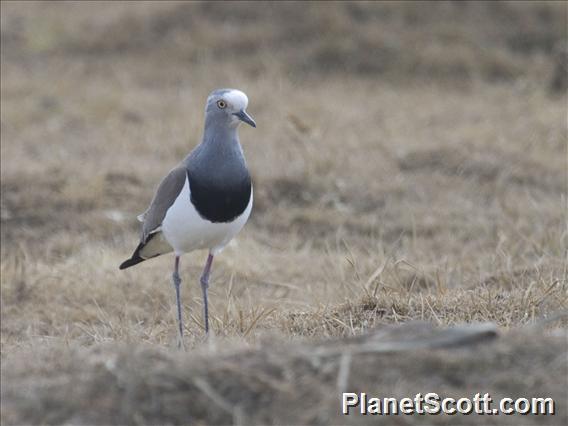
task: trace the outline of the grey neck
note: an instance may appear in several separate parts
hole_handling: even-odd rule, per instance
[[[228,126],[221,126],[215,123],[209,123],[206,119],[204,134],[201,142],[186,158],[184,162],[186,166],[200,169],[216,163],[242,164],[246,168],[243,152],[240,143],[237,128]]]
[[[237,130],[237,127],[231,127],[227,125],[221,126],[215,123],[211,123],[206,120],[203,138],[201,143],[205,148],[224,151],[236,148],[238,148],[240,143]]]

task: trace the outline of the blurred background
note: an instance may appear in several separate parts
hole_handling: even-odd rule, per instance
[[[423,320],[442,326],[471,321],[491,321],[507,329],[529,326],[567,309],[566,209],[567,133],[567,5],[563,2],[263,2],[1,2],[1,339],[3,375],[10,371],[13,389],[26,377],[54,374],[52,365],[68,366],[56,348],[92,348],[104,343],[150,344],[168,348],[175,343],[174,294],[170,284],[171,258],[167,255],[123,272],[117,268],[138,243],[137,215],[145,210],[160,179],[200,141],[205,99],[214,88],[233,87],[245,91],[258,128],[241,128],[240,135],[255,187],[255,207],[245,230],[214,262],[210,299],[213,331],[219,338],[253,346],[267,333],[278,339],[346,337],[394,323]],[[184,313],[188,348],[198,349],[204,345],[198,277],[207,253],[197,252],[182,258]],[[17,394],[5,404],[15,423],[35,421]],[[562,389],[561,377],[547,377],[539,382],[544,393]],[[546,326],[565,334],[566,319]],[[566,353],[549,343],[550,355]]]

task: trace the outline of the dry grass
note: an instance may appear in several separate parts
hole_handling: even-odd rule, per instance
[[[338,403],[341,391],[368,392],[400,398],[420,392],[425,394],[434,387],[444,397],[460,398],[490,389],[492,398],[525,397],[527,388],[534,395],[547,395],[558,400],[557,416],[432,416],[436,424],[513,424],[565,424],[566,416],[562,402],[565,398],[566,352],[562,336],[536,336],[532,333],[509,333],[494,341],[494,331],[485,327],[461,330],[437,330],[423,324],[407,324],[399,328],[387,327],[376,333],[340,341],[332,340],[325,343],[286,343],[269,339],[246,348],[229,344],[221,353],[213,346],[201,348],[189,355],[166,350],[156,345],[126,344],[100,345],[91,348],[50,346],[42,348],[25,362],[13,362],[18,368],[4,373],[11,386],[4,386],[4,418],[10,423],[130,424],[344,424],[346,419],[352,424],[368,424],[376,420],[354,413],[347,418],[341,415]],[[393,424],[418,425],[424,422],[423,416],[393,417]],[[45,371],[46,364],[55,368]]]
[[[156,259],[122,273],[116,267],[136,245],[137,215],[145,208],[159,179],[199,141],[203,118],[203,100],[212,88],[230,86],[246,90],[258,129],[241,129],[241,137],[255,183],[255,209],[242,235],[215,260],[210,298],[213,330],[222,356],[238,358],[247,345],[257,345],[267,332],[277,341],[360,335],[373,328],[418,319],[442,325],[488,320],[513,331],[514,338],[541,342],[531,325],[553,318],[543,329],[566,336],[567,318],[555,316],[568,309],[567,162],[566,92],[549,93],[556,77],[558,45],[566,41],[566,5],[561,3],[341,3],[329,8],[316,4],[127,3],[2,3],[1,112],[1,362],[14,386],[20,379],[43,396],[43,382],[31,383],[54,365],[72,365],[83,354],[97,353],[103,342],[118,353],[148,349],[196,367],[194,359],[171,353],[175,338],[174,296],[170,282],[171,258]],[[198,276],[207,253],[195,253],[182,258],[186,345],[194,351],[204,349]],[[44,406],[45,422],[88,422],[69,406],[61,418],[48,403]],[[278,417],[277,412],[250,422],[321,422],[318,413],[304,413],[305,417]],[[47,366],[23,377],[35,353],[40,353]],[[120,422],[161,421],[127,412]],[[235,419],[203,416],[199,421],[227,423]],[[518,380],[522,370],[510,369],[509,378]],[[545,379],[542,392],[556,386]],[[25,421],[15,414],[10,423]],[[469,357],[463,350],[454,359]]]

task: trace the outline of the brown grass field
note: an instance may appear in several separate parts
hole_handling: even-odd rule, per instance
[[[562,2],[505,2],[373,3],[1,2],[1,302],[2,424],[376,424],[567,424],[568,414],[567,55],[567,4]],[[258,129],[242,128],[240,134],[255,186],[255,206],[247,227],[214,262],[210,298],[213,334],[204,339],[199,275],[207,252],[195,252],[181,258],[186,351],[177,351],[174,294],[170,279],[173,255],[156,258],[124,272],[117,268],[138,243],[138,214],[145,210],[160,179],[198,143],[202,130],[204,100],[217,87],[235,87],[247,92]],[[488,392],[493,397],[553,397],[557,403],[555,416],[342,416],[340,402],[342,391],[402,397],[429,392],[460,398]]]

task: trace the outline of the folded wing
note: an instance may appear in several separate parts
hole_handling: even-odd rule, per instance
[[[140,243],[134,252],[131,258],[127,260],[120,265],[120,269],[124,269],[137,264],[143,261],[172,251],[172,247],[166,241],[161,232],[161,226],[168,210],[172,205],[182,190],[187,176],[187,170],[182,164],[172,170],[161,182],[148,209],[142,214],[138,216],[138,220],[142,222],[142,227],[140,239]]]

